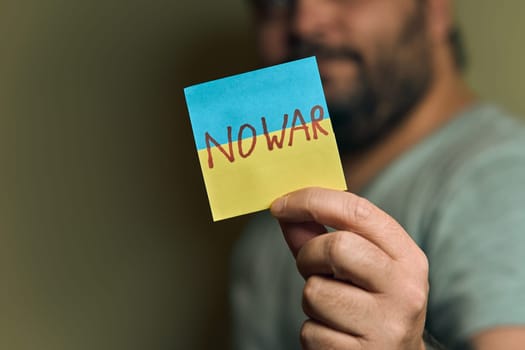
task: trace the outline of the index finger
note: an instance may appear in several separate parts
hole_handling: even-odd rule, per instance
[[[394,259],[405,255],[407,248],[415,244],[402,227],[390,216],[367,200],[352,193],[319,188],[305,188],[291,193],[274,201],[270,209],[273,215],[282,222],[290,222],[297,223],[313,221],[340,230],[351,231],[362,236],[376,245]]]

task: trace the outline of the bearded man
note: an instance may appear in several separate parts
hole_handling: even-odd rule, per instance
[[[269,213],[255,215],[236,247],[233,260],[232,299],[236,348],[241,349],[419,349],[432,348],[424,339],[425,330],[449,349],[523,349],[525,342],[525,265],[522,261],[525,244],[525,128],[498,107],[478,99],[461,77],[462,57],[453,23],[453,0],[254,0],[258,26],[260,54],[265,63],[316,55],[349,189],[349,193],[316,188],[303,189],[275,200]]]

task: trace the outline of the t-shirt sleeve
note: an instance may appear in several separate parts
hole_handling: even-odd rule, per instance
[[[520,142],[521,146],[507,145],[471,161],[460,170],[436,199],[439,203],[433,217],[432,230],[428,236],[431,241],[426,252],[430,262],[429,322],[427,326],[433,335],[451,349],[461,349],[472,336],[481,331],[492,327],[514,325],[525,325],[525,150],[524,143]]]

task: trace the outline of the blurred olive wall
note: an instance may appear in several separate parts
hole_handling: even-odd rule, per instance
[[[521,117],[525,116],[525,67],[523,63],[525,56],[525,47],[522,42],[525,34],[525,24],[523,17],[525,10],[525,2],[521,0],[504,0],[500,1],[486,0],[455,0],[458,20],[463,30],[469,57],[469,62],[466,77],[481,97],[501,103],[509,110]]]
[[[231,248],[243,219],[212,224],[182,93],[182,87],[257,67],[249,17],[243,0],[203,1],[177,0],[126,1],[0,0],[0,251],[0,349],[20,350],[33,349],[228,349],[229,337],[227,298],[228,265]],[[521,62],[524,52],[519,40],[525,26],[518,16],[525,11],[524,1],[458,0],[458,17],[463,24],[471,61],[467,76],[481,94],[507,104],[511,110],[525,114],[524,74]]]
[[[242,0],[206,1],[175,0],[161,1],[0,0],[0,116],[1,120],[0,305],[0,349],[113,349],[221,349],[228,344],[227,278],[231,243],[238,235],[240,220],[212,224],[182,92],[184,86],[253,68],[255,61],[249,21]]]

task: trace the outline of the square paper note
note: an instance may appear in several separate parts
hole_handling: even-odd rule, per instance
[[[312,57],[185,88],[185,93],[196,145],[214,221],[265,209],[278,197],[297,189],[310,186],[318,186],[337,189],[346,189],[344,177],[315,59]]]

